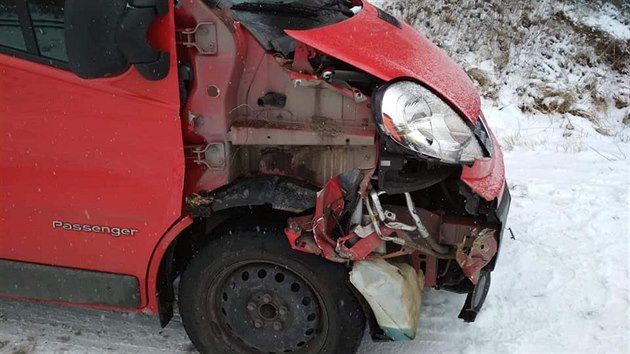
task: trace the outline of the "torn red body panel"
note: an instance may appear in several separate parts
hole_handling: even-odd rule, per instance
[[[478,283],[480,270],[488,265],[497,252],[497,235],[493,225],[485,225],[470,217],[446,217],[421,209],[417,210],[421,225],[430,234],[426,237],[438,240],[441,244],[452,246],[453,254],[437,254],[435,250],[418,229],[413,227],[412,215],[407,215],[405,207],[395,206],[388,206],[386,211],[381,205],[375,206],[377,214],[372,214],[372,207],[368,208],[369,221],[364,219],[364,224],[355,226],[352,231],[346,232],[342,224],[342,215],[347,211],[346,198],[356,193],[362,196],[358,202],[357,208],[363,205],[365,196],[369,197],[364,182],[371,173],[362,176],[360,184],[355,182],[356,192],[344,190],[344,184],[339,176],[333,177],[317,195],[315,214],[290,218],[285,233],[292,248],[302,252],[319,255],[331,261],[342,263],[374,259],[390,259],[409,255],[411,264],[418,271],[422,270],[426,279],[425,286],[432,287],[437,286],[437,258],[456,260],[464,274],[474,284]],[[376,215],[382,214],[391,221],[377,220]],[[385,245],[386,241],[398,246],[388,249]]]
[[[476,160],[472,166],[464,166],[461,175],[461,180],[469,186],[476,193],[486,200],[489,201],[497,200],[497,204],[501,203],[504,194],[505,182],[505,174],[503,154],[498,141],[492,131],[488,130],[490,136],[494,147],[494,154],[490,157]],[[485,116],[479,116],[487,127],[487,124]]]
[[[487,265],[495,255],[497,251],[497,242],[495,237],[496,231],[491,229],[484,229],[478,233],[468,236],[467,239],[472,239],[472,243],[469,247],[466,242],[457,247],[456,259],[462,270],[474,285],[478,282],[481,269]]]
[[[329,260],[342,263],[351,260],[364,260],[377,248],[381,246],[383,242],[374,231],[366,235],[359,235],[353,231],[345,236],[340,224],[340,216],[344,209],[344,193],[338,176],[330,180],[325,187],[318,195],[314,215],[290,218],[288,222],[289,226],[284,230],[292,248],[308,253],[319,254]],[[363,180],[369,179],[373,171],[369,171],[364,174]]]

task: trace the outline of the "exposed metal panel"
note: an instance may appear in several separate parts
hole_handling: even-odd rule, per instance
[[[358,131],[344,131],[337,129],[332,125],[322,125],[322,127],[307,129],[269,128],[262,128],[242,126],[232,126],[228,135],[230,142],[234,145],[275,145],[322,146],[344,146],[348,145],[357,146],[369,146],[373,148],[374,142],[374,133],[357,130]]]
[[[249,156],[249,169],[254,174],[260,174],[289,176],[321,187],[331,178],[346,171],[354,169],[371,169],[375,164],[376,154],[373,146],[277,146],[273,147],[265,146],[248,146]]]

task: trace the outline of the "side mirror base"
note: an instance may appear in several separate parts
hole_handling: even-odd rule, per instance
[[[156,18],[169,12],[169,0],[65,0],[66,44],[70,69],[78,76],[85,79],[92,79],[117,76],[127,71],[131,65],[135,66],[144,78],[148,80],[160,80],[168,75],[170,64],[169,53],[157,51],[152,48],[147,38],[149,28]]]

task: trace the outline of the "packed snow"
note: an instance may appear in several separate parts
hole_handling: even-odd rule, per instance
[[[549,110],[539,106],[529,109],[527,95],[535,96],[533,89],[522,95],[518,90],[518,81],[527,82],[528,78],[520,71],[511,76],[508,71],[520,68],[512,53],[506,65],[497,65],[497,58],[471,53],[460,53],[455,56],[462,65],[481,69],[490,83],[479,86],[484,95],[483,109],[505,152],[507,178],[513,199],[502,250],[485,307],[475,323],[467,324],[456,318],[465,296],[427,289],[423,295],[423,306],[417,338],[412,342],[374,343],[366,337],[359,352],[363,354],[439,352],[476,353],[568,352],[629,353],[630,346],[630,122],[624,122],[630,114],[628,104],[630,83],[626,72],[613,69],[601,62],[592,68],[575,64],[576,77],[583,71],[595,75],[606,73],[609,84],[601,92],[611,88],[620,102],[613,102],[613,95],[607,96],[608,104],[592,109],[594,97],[576,98],[574,110]],[[129,314],[4,300],[0,300],[0,354],[37,353],[194,353],[178,316],[164,329],[160,329],[157,318],[142,314]],[[622,38],[630,32],[629,21],[622,11],[606,5],[600,11],[585,7],[566,16]],[[565,68],[557,63],[563,58],[550,57],[544,62],[545,68],[557,73]],[[542,85],[540,72],[527,71],[535,77],[531,81]],[[410,0],[398,0],[380,4],[410,3]],[[570,88],[568,80],[556,88]]]

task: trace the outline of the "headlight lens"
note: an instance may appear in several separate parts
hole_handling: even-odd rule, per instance
[[[446,163],[471,163],[485,155],[473,132],[457,113],[445,102],[427,89],[416,83],[407,81],[401,81],[382,88],[376,95],[376,102],[381,104],[380,109],[376,115],[376,120],[380,130],[399,144],[411,150],[440,160]]]

